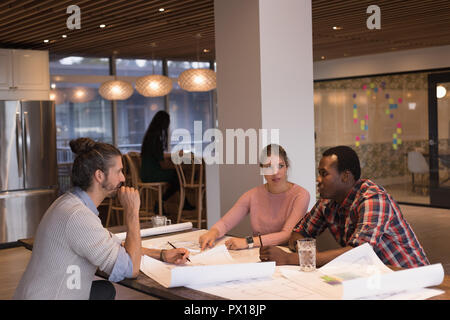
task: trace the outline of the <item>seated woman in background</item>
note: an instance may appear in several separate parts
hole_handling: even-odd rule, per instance
[[[241,249],[257,247],[270,245],[279,245],[287,242],[296,223],[303,218],[307,211],[310,198],[309,191],[287,180],[287,170],[289,166],[289,161],[285,150],[280,145],[270,144],[262,151],[260,166],[263,170],[264,176],[267,183],[254,188],[246,192],[224,216],[206,233],[198,239],[202,250],[208,247],[213,247],[216,239],[223,237],[226,233],[238,224],[249,213],[253,234],[245,238],[231,238],[225,242],[228,249]]]
[[[168,182],[169,186],[163,196],[163,201],[164,201],[171,197],[179,188],[179,181],[176,171],[171,162],[171,153],[164,153],[164,151],[168,149],[168,130],[170,123],[170,115],[164,111],[158,111],[153,118],[145,134],[141,149],[142,164],[140,174],[142,182]],[[184,210],[192,210],[195,208],[186,201],[185,202]],[[156,207],[154,211],[158,211]]]

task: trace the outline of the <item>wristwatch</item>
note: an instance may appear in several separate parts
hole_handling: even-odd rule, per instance
[[[249,249],[253,248],[254,244],[253,238],[252,236],[248,236],[247,238],[246,236],[247,245],[248,243],[248,248],[251,248]]]

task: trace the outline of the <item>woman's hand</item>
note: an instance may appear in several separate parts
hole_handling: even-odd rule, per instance
[[[227,249],[233,250],[246,249],[248,248],[248,244],[246,239],[244,238],[231,238],[225,242]]]
[[[219,232],[217,229],[213,228],[210,230],[201,236],[200,235],[199,242],[202,252],[207,247],[211,248],[215,245],[215,241],[217,238],[219,234]]]
[[[176,248],[178,249],[173,249],[167,250],[163,252],[163,260],[166,262],[176,264],[185,264],[190,253],[188,249],[182,248]]]

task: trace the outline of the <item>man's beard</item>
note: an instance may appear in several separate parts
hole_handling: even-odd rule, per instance
[[[114,197],[116,196],[118,191],[123,184],[121,181],[117,186],[113,186],[112,184],[107,181],[106,181],[102,184],[102,188],[108,193],[108,197]]]

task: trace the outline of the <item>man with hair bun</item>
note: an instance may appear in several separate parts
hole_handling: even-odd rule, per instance
[[[319,164],[317,181],[320,198],[310,212],[305,215],[294,228],[289,241],[290,250],[295,251],[296,240],[304,238],[317,238],[327,227],[342,248],[320,252],[316,252],[316,265],[320,267],[349,250],[365,243],[369,243],[380,259],[387,265],[406,268],[410,268],[427,265],[429,262],[411,227],[404,218],[399,207],[393,198],[380,186],[368,179],[360,179],[361,170],[358,156],[354,150],[346,146],[338,146],[325,151]],[[299,265],[298,253],[288,253],[277,247],[265,247],[260,250],[260,257],[262,261],[274,260],[279,265],[290,264]]]
[[[145,254],[157,259],[176,264],[185,263],[189,253],[187,249],[156,250],[141,247],[139,216],[140,199],[137,189],[124,186],[125,178],[123,174],[122,157],[121,152],[115,147],[109,144],[94,141],[88,138],[79,138],[70,142],[71,149],[77,155],[74,161],[72,171],[72,190],[59,197],[49,208],[43,217],[37,230],[31,258],[15,292],[14,299],[59,299],[70,300],[74,299],[111,300],[115,299],[115,289],[111,282],[105,280],[93,281],[97,267],[109,275],[109,281],[116,282],[129,278],[135,278],[139,273],[141,255]],[[102,226],[97,208],[104,199],[117,195],[124,210],[124,219],[127,229],[127,235],[124,243]]]

